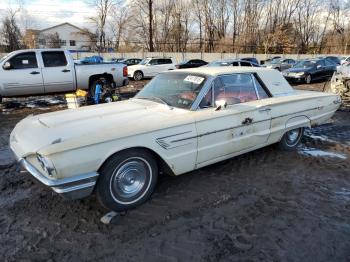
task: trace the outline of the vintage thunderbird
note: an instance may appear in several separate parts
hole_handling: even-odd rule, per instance
[[[161,73],[151,81],[131,100],[62,111],[27,117],[16,125],[10,137],[10,146],[20,162],[34,177],[60,194],[71,199],[86,197],[94,192],[105,207],[117,211],[129,209],[141,204],[149,198],[154,190],[159,172],[178,175],[275,143],[279,143],[280,148],[286,150],[295,149],[300,142],[304,129],[321,124],[330,119],[340,105],[341,101],[338,95],[319,92],[294,90],[277,70],[253,67],[209,67],[203,68],[177,70]]]

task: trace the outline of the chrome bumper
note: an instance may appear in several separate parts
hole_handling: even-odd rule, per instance
[[[86,197],[92,193],[97,180],[99,174],[96,172],[74,176],[72,177],[60,179],[49,179],[43,175],[32,165],[26,160],[23,158],[18,160],[22,167],[38,180],[45,185],[52,188],[55,192],[67,199],[78,199]]]

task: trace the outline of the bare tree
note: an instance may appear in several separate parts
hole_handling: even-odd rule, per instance
[[[96,16],[94,17],[90,17],[90,20],[96,25],[98,38],[99,42],[99,47],[100,51],[105,50],[106,46],[106,37],[105,28],[107,20],[107,18],[113,6],[117,3],[116,0],[93,0],[89,3],[95,8],[96,12]]]
[[[22,47],[21,38],[22,40],[22,35],[16,21],[15,17],[18,10],[15,11],[9,8],[7,16],[3,19],[2,24],[1,34],[5,45],[5,51],[8,52],[12,52],[12,51],[20,49]]]
[[[62,43],[62,40],[60,38],[58,33],[57,32],[55,33],[46,35],[45,37],[46,39],[46,43],[49,48],[60,48]]]
[[[113,34],[114,40],[114,47],[116,51],[118,51],[122,38],[127,28],[129,20],[130,20],[129,9],[125,6],[121,6],[117,5],[112,7],[111,14],[111,20],[110,24],[111,30]]]

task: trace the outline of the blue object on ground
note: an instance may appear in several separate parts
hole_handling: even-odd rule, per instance
[[[94,100],[95,104],[99,104],[100,97],[101,91],[101,86],[100,84],[96,84],[95,89],[95,93]]]

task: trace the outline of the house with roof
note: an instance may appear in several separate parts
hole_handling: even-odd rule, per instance
[[[24,42],[28,48],[63,48],[69,50],[75,51],[82,50],[90,50],[92,45],[89,35],[86,30],[80,28],[70,23],[66,22],[55,26],[50,27],[45,29],[39,30],[30,29],[26,30],[24,37]]]

